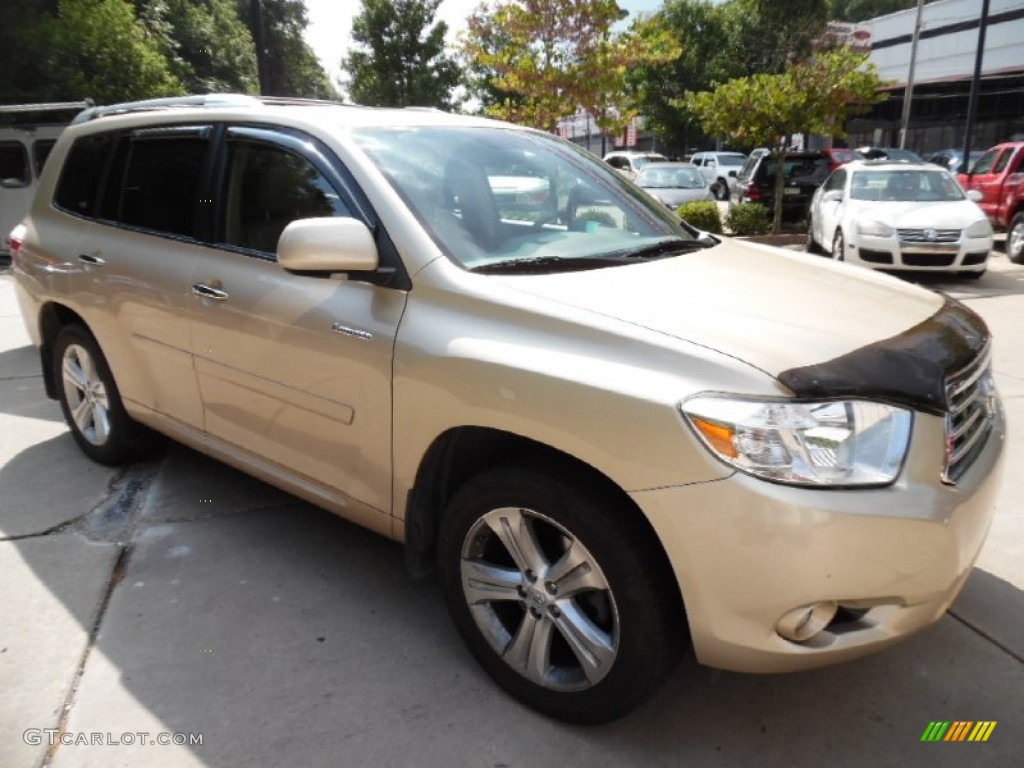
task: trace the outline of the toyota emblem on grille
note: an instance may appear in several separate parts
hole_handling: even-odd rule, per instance
[[[925,239],[930,242],[934,242],[937,238],[937,231],[934,229],[925,229],[923,233]]]

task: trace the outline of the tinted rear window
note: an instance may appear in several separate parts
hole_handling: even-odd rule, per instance
[[[794,183],[820,185],[830,174],[828,158],[823,155],[787,157],[784,162],[786,184]],[[757,180],[762,183],[772,183],[775,177],[775,164],[772,158],[765,156],[757,172]]]
[[[54,201],[57,206],[69,212],[84,216],[90,216],[95,213],[96,199],[109,153],[115,139],[110,133],[97,136],[90,136],[76,139],[65,160],[56,191]]]
[[[158,232],[193,237],[198,206],[202,173],[207,153],[208,141],[198,134],[163,138],[147,138],[133,141],[122,190],[119,219],[122,223]]]

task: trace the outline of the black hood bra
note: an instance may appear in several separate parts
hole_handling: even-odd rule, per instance
[[[980,355],[989,343],[990,333],[983,320],[973,311],[957,301],[947,298],[940,310],[924,321],[895,336],[863,347],[824,363],[785,370],[777,379],[801,398],[852,397],[878,399],[938,415],[946,410],[945,384],[947,376],[966,367]]]

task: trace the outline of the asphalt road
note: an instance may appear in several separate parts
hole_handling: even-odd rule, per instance
[[[973,576],[949,614],[934,627],[883,653],[844,666],[785,676],[739,675],[700,667],[688,655],[652,701],[617,724],[596,728],[569,727],[540,717],[509,699],[478,669],[450,626],[436,583],[406,578],[400,547],[183,448],[171,446],[161,458],[114,472],[91,463],[77,450],[64,427],[57,404],[44,398],[36,357],[20,324],[9,276],[0,275],[0,762],[3,768],[258,766],[460,766],[538,768],[549,766],[925,766],[1004,767],[1024,765],[1024,497],[1024,337],[1024,270],[998,255],[981,281],[929,280],[927,286],[960,297],[984,316],[996,335],[995,372],[1011,423],[1008,468],[995,523]],[[986,743],[921,743],[922,732],[932,720],[997,722]],[[50,745],[52,729],[63,729],[67,743]]]

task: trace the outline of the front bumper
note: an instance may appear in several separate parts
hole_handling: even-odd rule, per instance
[[[986,268],[989,254],[993,247],[993,237],[973,238],[962,237],[954,243],[937,243],[905,242],[895,237],[882,237],[861,234],[850,236],[847,243],[846,261],[877,268],[918,271],[946,271],[950,270],[981,271]]]
[[[1004,416],[998,412],[985,448],[955,487],[942,484],[944,420],[917,412],[909,457],[898,482],[884,489],[820,490],[776,485],[739,473],[718,481],[630,494],[647,515],[666,550],[682,592],[697,660],[710,666],[745,672],[782,672],[816,667],[856,658],[892,643],[940,619],[963,586],[979,553],[991,521],[1001,468],[1005,435]],[[835,601],[848,610],[809,640],[799,643],[786,639],[775,630],[779,619],[794,609],[823,601]]]

